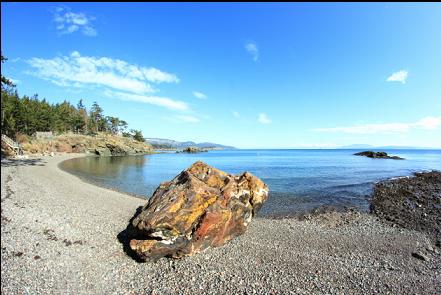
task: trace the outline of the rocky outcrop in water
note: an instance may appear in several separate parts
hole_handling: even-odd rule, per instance
[[[130,240],[130,247],[141,260],[148,261],[155,261],[162,257],[178,258],[200,252],[210,247],[220,246],[245,232],[251,221],[268,197],[268,187],[258,178],[247,172],[237,175],[231,175],[198,161],[175,177],[172,181],[163,183],[158,187],[149,201],[132,221],[128,228],[128,233]]]
[[[206,149],[202,149],[198,147],[196,147],[190,146],[192,147],[188,147],[182,150],[183,151],[178,151],[178,153],[193,153],[208,152],[208,150]]]
[[[125,145],[112,143],[105,143],[105,147],[100,147],[94,150],[97,155],[104,156],[123,156],[132,155],[143,154],[150,151],[150,150],[141,149],[137,149],[133,147]]]
[[[135,144],[127,144],[123,142],[110,141],[99,143],[99,145],[94,151],[96,155],[103,156],[123,156],[143,154],[150,153],[152,151],[149,146],[143,146],[142,143]]]
[[[385,152],[384,152],[364,151],[363,152],[359,152],[354,154],[354,155],[359,156],[365,156],[370,158],[387,159],[403,160],[405,159],[397,156],[390,156]]]
[[[439,244],[441,241],[441,172],[437,171],[431,171],[433,172],[417,173],[412,177],[406,177],[380,182],[375,185],[371,208],[372,212],[381,219],[387,222],[406,228],[421,231],[426,233]]]
[[[112,156],[111,151],[106,147],[102,147],[100,148],[96,148],[95,150],[95,154],[102,157]]]

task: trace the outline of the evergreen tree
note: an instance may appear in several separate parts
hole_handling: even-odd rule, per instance
[[[77,108],[79,111],[84,109],[85,111],[85,105],[84,107],[83,101],[84,100],[80,99],[77,105]]]
[[[109,125],[109,129],[112,134],[117,134],[119,132],[120,120],[119,118],[110,116],[107,116],[106,119]]]
[[[124,133],[128,127],[128,123],[126,121],[122,120],[120,120],[118,126],[119,133],[120,131],[123,135]]]
[[[89,129],[94,132],[96,132],[100,131],[99,129],[100,125],[103,125],[102,118],[103,120],[103,109],[99,106],[97,102],[95,101],[92,106],[90,110],[90,119],[89,121],[90,127]]]
[[[146,141],[145,140],[142,134],[142,132],[143,131],[139,130],[132,129],[131,132],[134,140],[135,139],[137,141],[142,142]]]
[[[104,116],[102,108],[94,101],[89,115],[81,98],[76,107],[66,100],[61,103],[51,104],[44,99],[40,100],[37,94],[31,97],[25,96],[20,97],[11,81],[2,75],[1,78],[1,132],[13,138],[19,133],[31,135],[38,131],[50,131],[59,133],[72,132],[78,133],[99,132],[110,132],[114,134],[122,132],[124,136],[128,136],[140,141],[144,141],[141,131],[131,130],[131,133],[124,133],[128,126],[127,122],[116,117],[110,116]],[[1,56],[2,63],[8,59]]]
[[[12,81],[8,79],[2,75],[1,76],[1,89],[5,89],[9,87],[15,87],[15,86]],[[1,54],[1,63],[4,63],[8,59]]]
[[[82,123],[79,122],[79,118],[77,117],[76,117],[75,121],[76,119],[77,132],[82,132],[80,133],[86,134],[88,131],[88,119],[87,110],[83,103],[83,101],[81,98],[77,105],[78,113],[79,113],[79,117],[81,117],[82,121]]]

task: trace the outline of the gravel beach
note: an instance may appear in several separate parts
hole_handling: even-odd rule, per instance
[[[378,294],[438,294],[441,289],[441,250],[423,233],[384,224],[372,215],[356,213],[326,213],[303,220],[255,218],[245,234],[227,244],[181,260],[161,259],[155,263],[138,263],[126,254],[118,238],[139,206],[144,205],[146,201],[90,184],[58,168],[60,162],[69,158],[83,156],[70,154],[16,161],[2,161],[1,176],[1,294]]]

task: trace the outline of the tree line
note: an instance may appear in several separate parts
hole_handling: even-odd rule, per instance
[[[127,122],[117,117],[109,116],[105,116],[103,110],[96,101],[89,110],[86,109],[81,98],[76,107],[66,100],[61,103],[52,104],[43,99],[39,99],[37,94],[31,97],[25,95],[20,97],[13,82],[9,79],[1,75],[1,133],[13,138],[18,134],[25,134],[31,136],[38,131],[51,131],[59,134],[69,132],[88,135],[95,135],[99,132],[103,132],[115,134],[121,134],[127,137],[131,137],[138,141],[145,141],[141,131],[132,129],[127,132],[128,125]],[[1,62],[4,63],[7,59],[1,55]]]

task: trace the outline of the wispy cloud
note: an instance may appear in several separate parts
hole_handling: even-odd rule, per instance
[[[95,17],[87,15],[84,13],[77,13],[73,12],[67,7],[57,7],[54,11],[54,20],[56,27],[60,34],[70,34],[79,31],[83,34],[87,36],[96,36],[97,32],[92,23],[95,19]]]
[[[178,82],[178,78],[173,74],[166,73],[154,68],[139,67],[118,59],[114,59],[106,57],[97,57],[81,56],[79,52],[75,51],[68,56],[56,57],[51,59],[33,58],[27,61],[29,65],[35,69],[34,75],[51,81],[60,85],[70,85],[75,84],[76,86],[93,85],[102,86],[114,89],[138,93],[150,93],[155,91],[149,82],[156,83],[167,82],[165,83]]]
[[[433,130],[438,129],[441,125],[441,116],[435,117],[429,116],[422,119],[416,122],[410,123],[395,123],[373,124],[367,124],[344,127],[320,128],[314,129],[314,131],[325,132],[338,132],[356,134],[372,134],[383,133],[387,134],[394,133],[403,133],[407,132],[411,129],[429,129]]]
[[[388,82],[400,82],[403,84],[405,84],[408,76],[408,71],[404,70],[400,70],[400,71],[395,72],[390,75],[387,79]]]
[[[201,99],[206,99],[207,97],[204,93],[197,91],[193,91],[193,94],[196,98]]]
[[[271,122],[270,118],[268,117],[266,113],[260,113],[258,117],[258,122],[262,124],[270,124]]]
[[[172,110],[185,111],[189,109],[188,105],[185,102],[171,99],[171,98],[157,96],[143,95],[136,94],[124,92],[107,90],[103,93],[109,97],[115,97],[122,100],[127,101],[132,101],[145,103],[159,106],[167,108]]]
[[[437,117],[433,117],[429,116],[430,117],[426,117],[420,120],[414,124],[414,127],[419,127],[425,129],[433,129],[431,130],[438,129],[441,125],[441,116]]]
[[[256,43],[254,42],[250,42],[246,44],[245,43],[245,48],[247,51],[252,57],[255,62],[257,62],[259,58],[259,49]]]
[[[114,96],[123,100],[128,100],[142,102],[160,106],[175,110],[189,110],[188,105],[184,102],[165,97],[153,96],[151,94],[158,91],[150,84],[171,83],[178,83],[179,79],[173,74],[168,73],[152,67],[142,67],[134,65],[122,60],[105,57],[101,57],[81,56],[80,52],[75,51],[70,54],[71,55],[52,58],[53,59],[32,58],[26,62],[34,69],[30,74],[49,81],[57,85],[67,87],[97,87],[103,90],[105,95],[110,96]]]
[[[236,118],[240,118],[240,113],[236,111],[232,111],[232,115]]]

